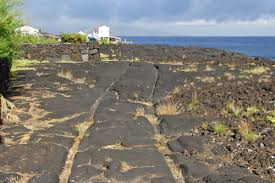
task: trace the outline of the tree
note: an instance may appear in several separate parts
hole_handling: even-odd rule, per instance
[[[10,61],[15,57],[17,50],[17,45],[18,45],[16,37],[16,33],[15,29],[22,25],[22,22],[18,12],[18,9],[20,2],[19,0],[0,0],[0,59],[7,59]]]

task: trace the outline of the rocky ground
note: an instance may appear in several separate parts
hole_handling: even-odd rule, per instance
[[[6,143],[0,146],[0,182],[63,182],[133,182],[172,183],[176,182],[197,183],[212,183],[233,182],[248,183],[275,182],[275,130],[274,126],[275,92],[275,65],[271,62],[230,62],[206,61],[166,64],[155,64],[139,62],[55,63],[43,63],[32,65],[17,72],[8,97],[11,103],[7,102],[5,114],[5,123],[2,129]]]

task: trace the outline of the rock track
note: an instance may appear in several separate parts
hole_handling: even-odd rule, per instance
[[[204,140],[199,137],[188,136],[188,132],[201,124],[201,118],[194,116],[179,115],[175,116],[156,116],[156,106],[173,88],[192,76],[185,73],[173,73],[167,65],[157,65],[146,63],[131,63],[127,62],[109,63],[102,63],[57,63],[35,65],[30,69],[19,72],[17,78],[12,82],[13,86],[8,98],[15,104],[16,109],[11,111],[9,119],[2,128],[5,138],[5,145],[0,145],[0,182],[26,182],[30,183],[49,182],[71,183],[106,182],[150,182],[154,183],[203,182],[215,182],[226,181],[236,167],[230,166],[216,170],[194,157],[188,159],[183,155],[186,150],[201,152],[205,150]],[[238,182],[248,182],[254,178],[249,172],[241,168],[234,176]]]

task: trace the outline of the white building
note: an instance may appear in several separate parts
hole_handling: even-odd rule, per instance
[[[100,40],[102,38],[110,38],[110,28],[104,25],[99,27],[98,27],[94,29],[93,33],[93,37],[98,40]]]
[[[95,28],[92,34],[93,35],[89,34],[88,35],[89,38],[93,38],[99,41],[103,40],[101,39],[103,38],[107,38],[110,43],[116,44],[121,42],[121,39],[119,37],[115,37],[111,36],[110,32],[110,28],[108,26],[102,25],[104,26],[100,26],[96,28]]]
[[[24,34],[35,35],[39,35],[40,33],[39,29],[34,28],[29,26],[23,26],[21,27],[16,29],[16,31],[21,33]]]

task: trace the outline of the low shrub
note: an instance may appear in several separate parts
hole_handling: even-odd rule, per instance
[[[64,43],[85,43],[86,41],[86,36],[81,34],[75,33],[61,33],[60,35],[61,37],[61,41]]]
[[[31,35],[19,34],[15,37],[17,37],[18,42],[22,44],[22,43],[35,44],[54,44],[58,43],[58,40],[50,38],[47,38],[41,35],[37,36],[38,35]]]

